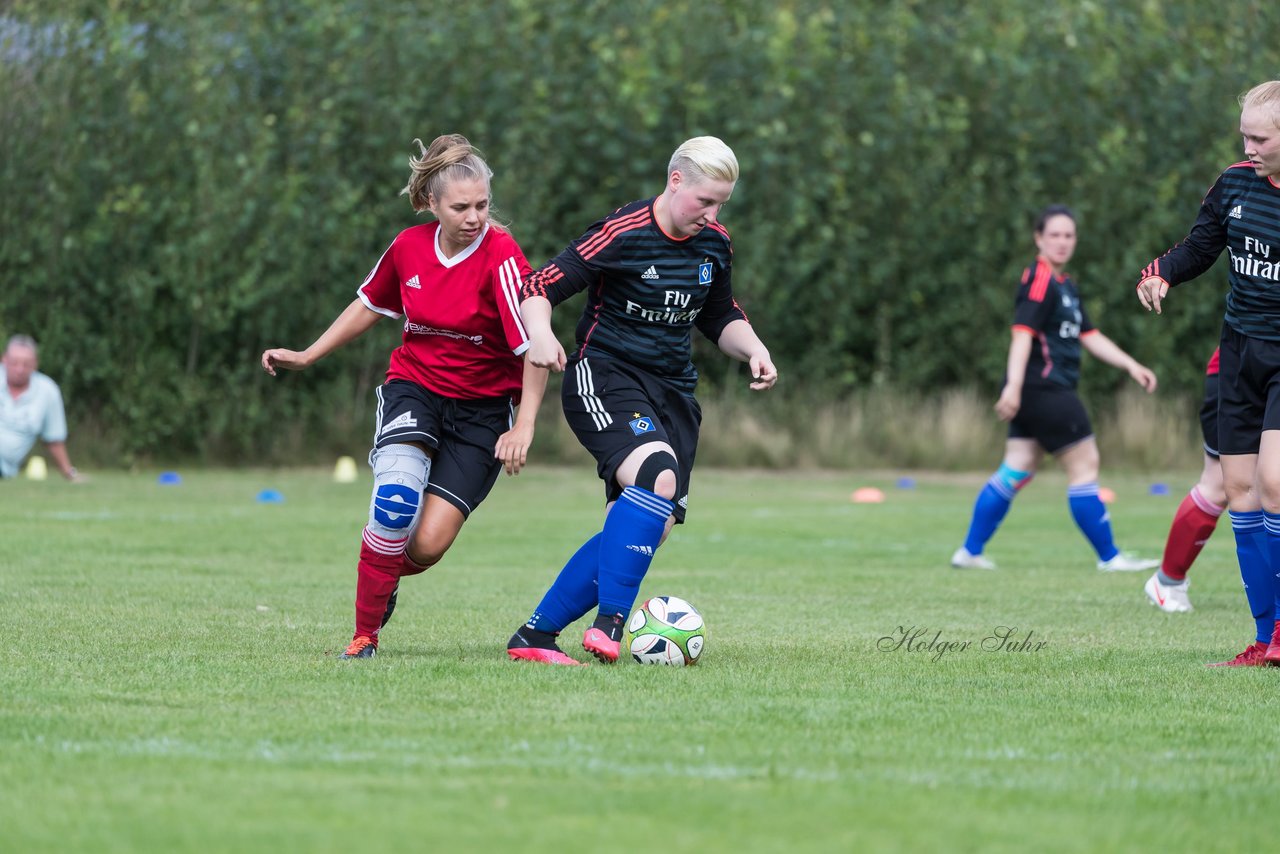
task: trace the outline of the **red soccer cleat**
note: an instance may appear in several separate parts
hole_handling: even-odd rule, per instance
[[[1269,648],[1267,644],[1259,641],[1251,645],[1231,660],[1206,664],[1207,667],[1230,667],[1253,666],[1266,666],[1267,662],[1265,657]]]
[[[1277,621],[1273,630],[1273,634],[1269,645],[1264,656],[1266,664],[1274,666],[1280,665],[1280,621]]]

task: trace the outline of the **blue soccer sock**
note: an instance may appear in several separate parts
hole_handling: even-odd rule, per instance
[[[963,546],[971,555],[981,555],[987,542],[999,527],[1012,503],[1012,496],[1006,497],[989,481],[979,493],[976,499],[969,529]]]
[[[1275,574],[1276,567],[1280,567],[1280,514],[1274,514],[1263,511],[1264,528],[1267,535],[1267,545],[1268,569],[1266,575],[1272,586],[1273,606],[1269,616],[1273,619],[1280,613],[1280,581]],[[1259,629],[1264,618],[1259,618]],[[1268,636],[1265,640],[1269,642],[1271,638]]]
[[[1119,550],[1114,546],[1109,514],[1104,503],[1100,499],[1097,481],[1068,487],[1067,491],[1069,507],[1075,522],[1095,550],[1100,561],[1106,561],[1116,556]]]
[[[604,536],[602,532],[596,534],[580,547],[565,565],[526,624],[530,629],[550,633],[556,633],[585,614],[597,604],[598,594],[597,579],[601,541]]]
[[[1273,631],[1275,610],[1275,586],[1271,570],[1270,545],[1262,510],[1240,512],[1230,511],[1229,515],[1236,541],[1236,549],[1242,579],[1251,613],[1255,621],[1258,642],[1269,642]]]
[[[602,534],[599,565],[599,606],[601,614],[629,614],[665,529],[666,521],[675,506],[671,502],[638,486],[627,487],[608,513]]]
[[[980,491],[975,502],[969,530],[963,547],[972,555],[981,555],[986,544],[1001,524],[1017,493],[1031,478],[1031,473],[1016,471],[1003,463]]]

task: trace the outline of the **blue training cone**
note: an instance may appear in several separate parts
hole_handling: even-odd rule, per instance
[[[257,497],[257,501],[261,503],[283,503],[285,500],[284,496],[278,490],[266,489],[258,493]]]
[[[171,471],[167,471],[159,474],[157,481],[159,485],[175,485],[180,484],[182,480],[180,475],[176,472]]]
[[[1169,494],[1169,487],[1163,483],[1153,483],[1149,488],[1149,493],[1154,496],[1163,496]]]

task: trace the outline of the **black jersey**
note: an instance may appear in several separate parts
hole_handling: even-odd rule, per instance
[[[691,393],[699,376],[691,361],[691,334],[694,326],[714,342],[732,320],[747,319],[733,298],[731,287],[732,246],[727,230],[715,222],[694,235],[679,240],[664,233],[653,213],[654,198],[628,204],[598,222],[559,255],[524,281],[521,297],[544,296],[555,306],[581,290],[588,290],[587,302],[576,330],[576,349],[571,358],[598,355],[621,359]]]
[[[1158,275],[1172,287],[1195,278],[1212,266],[1225,247],[1231,262],[1228,278],[1230,289],[1226,301],[1225,323],[1244,336],[1280,341],[1280,186],[1272,179],[1259,177],[1247,161],[1234,164],[1223,172],[1203,200],[1198,217],[1187,237],[1145,268],[1140,279]]]
[[[1015,303],[1014,328],[1022,328],[1032,333],[1034,339],[1027,366],[1025,384],[1030,385],[1054,384],[1074,389],[1079,379],[1081,336],[1096,331],[1085,312],[1075,283],[1065,274],[1054,274],[1050,266],[1040,257],[1034,264],[1024,270]]]

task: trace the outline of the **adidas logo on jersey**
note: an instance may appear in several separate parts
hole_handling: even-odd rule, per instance
[[[1242,205],[1236,205],[1230,210],[1229,217],[1238,219],[1242,219]]]
[[[644,545],[638,545],[630,544],[626,546],[626,549],[634,551],[652,557],[654,553],[654,551],[652,547]]]
[[[648,280],[657,280],[659,276],[654,266],[651,265],[641,276],[641,279]]]
[[[421,287],[418,275],[415,275],[404,283],[404,286],[408,288],[420,289]]]
[[[379,432],[379,436],[385,434],[391,431],[408,427],[415,427],[417,423],[411,412],[405,412],[383,426]]]

